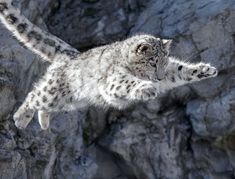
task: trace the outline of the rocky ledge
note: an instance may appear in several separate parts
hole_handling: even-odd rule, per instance
[[[235,177],[235,54],[235,0],[219,0],[154,0],[150,1],[132,0],[123,1],[87,0],[14,0],[15,5],[19,7],[28,18],[42,28],[46,29],[76,47],[82,51],[100,45],[124,38],[129,35],[143,32],[166,38],[174,38],[171,54],[184,60],[209,62],[219,69],[218,77],[175,89],[148,103],[136,105],[124,111],[118,111],[111,109],[107,112],[92,107],[68,113],[54,114],[51,127],[48,131],[41,131],[36,117],[26,130],[19,130],[15,128],[12,118],[13,113],[22,102],[36,80],[43,74],[48,65],[44,63],[35,55],[20,45],[4,27],[0,24],[0,141],[0,178],[5,179],[21,178],[26,179],[30,178],[103,179],[180,179],[184,178],[195,179],[199,178],[210,179],[220,178],[231,179]]]

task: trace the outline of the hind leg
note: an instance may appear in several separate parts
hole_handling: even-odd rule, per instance
[[[48,128],[50,124],[50,114],[48,112],[41,110],[39,110],[38,113],[38,117],[39,123],[41,127],[42,131],[43,130],[49,129]]]
[[[15,126],[20,129],[22,129],[26,128],[29,123],[32,119],[34,115],[35,111],[35,109],[31,106],[29,102],[29,98],[32,98],[33,94],[31,92],[27,97],[26,99],[16,112],[13,117],[13,118],[15,122]]]
[[[34,90],[30,92],[23,103],[16,112],[13,117],[13,118],[15,122],[15,126],[20,129],[22,129],[26,128],[29,123],[32,119],[34,115],[35,112],[38,111],[38,118],[40,125],[43,130],[47,129],[49,126],[49,114],[46,109],[50,109],[49,110],[53,108],[53,103],[51,102],[52,98],[46,97],[49,94],[45,91],[40,90],[38,89],[34,89]]]
[[[35,111],[38,111],[38,118],[42,129],[47,129],[49,126],[49,113],[47,112],[51,112],[58,111],[58,102],[64,98],[66,98],[70,95],[71,91],[70,91],[68,83],[66,83],[63,79],[62,81],[59,73],[55,78],[52,74],[49,73],[43,78],[42,79],[28,95],[25,101],[19,109],[14,116],[15,123],[18,128],[22,129],[26,127],[31,120]]]

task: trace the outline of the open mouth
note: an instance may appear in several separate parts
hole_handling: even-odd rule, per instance
[[[152,78],[152,81],[157,82],[161,81],[165,78],[159,78],[155,76],[156,77]]]

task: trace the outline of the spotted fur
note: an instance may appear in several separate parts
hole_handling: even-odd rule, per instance
[[[107,108],[111,106],[120,109],[124,108],[135,102],[141,101],[145,101],[156,98],[159,94],[178,86],[200,80],[216,76],[218,71],[208,64],[203,63],[193,64],[185,63],[173,57],[169,56],[169,48],[171,41],[157,38],[153,36],[144,34],[131,37],[123,41],[116,42],[108,45],[92,49],[79,55],[78,51],[56,37],[40,29],[31,23],[10,5],[9,1],[5,0],[0,0],[0,18],[4,25],[22,42],[32,51],[42,56],[51,63],[44,77],[37,83],[32,91],[27,96],[23,103],[14,115],[15,125],[19,128],[24,129],[29,123],[37,110],[38,112],[38,118],[42,129],[46,129],[49,127],[50,113],[53,112],[74,110],[89,105],[101,106]]]
[[[58,38],[41,29],[34,25],[27,19],[16,9],[12,6],[12,4],[11,0],[0,0],[0,19],[3,24],[13,33],[15,37],[31,50],[42,57],[46,60],[50,61],[57,60],[63,60],[67,59],[68,60],[80,53],[77,50]]]

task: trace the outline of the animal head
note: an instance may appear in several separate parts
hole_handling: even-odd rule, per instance
[[[134,36],[124,41],[124,52],[123,50],[124,59],[126,59],[127,65],[133,74],[139,78],[147,80],[155,81],[159,81],[163,79],[165,77],[166,69],[168,62],[168,57],[171,40],[160,39],[150,35],[137,35],[139,36]]]

